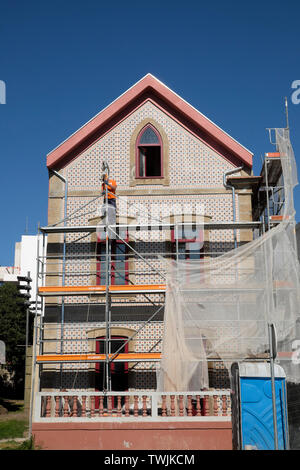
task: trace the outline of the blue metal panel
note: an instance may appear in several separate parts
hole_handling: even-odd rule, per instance
[[[241,421],[242,447],[245,450],[245,446],[253,446],[260,450],[274,450],[274,431],[273,420],[272,397],[271,379],[264,377],[240,377]],[[286,432],[287,428],[286,417],[287,416],[285,378],[275,378],[276,407],[277,419],[278,443],[278,448],[282,450],[287,448],[287,436]]]

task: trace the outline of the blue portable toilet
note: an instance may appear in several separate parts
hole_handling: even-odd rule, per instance
[[[233,403],[233,424],[235,428],[234,447],[240,449],[275,450],[274,439],[273,408],[272,399],[272,389],[270,369],[270,364],[266,363],[244,362],[246,363],[234,364],[232,368],[234,398]],[[288,431],[286,385],[286,377],[283,368],[277,364],[274,364],[274,371],[276,403],[278,446],[280,450],[288,449]]]

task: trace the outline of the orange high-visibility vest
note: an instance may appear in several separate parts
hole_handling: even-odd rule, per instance
[[[115,192],[117,185],[115,180],[113,179],[108,179],[108,184],[115,187],[112,189],[108,187],[108,199],[116,199]],[[104,191],[106,190],[106,186],[104,182],[102,184],[102,191]]]

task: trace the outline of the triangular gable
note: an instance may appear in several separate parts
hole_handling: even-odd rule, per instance
[[[233,158],[238,163],[244,164],[248,167],[252,168],[252,162],[253,154],[206,117],[152,75],[148,74],[74,133],[62,143],[47,155],[47,168],[61,168],[69,161],[74,158],[118,122],[148,99],[151,100],[163,108],[167,108],[172,116],[177,116],[178,120],[182,121],[212,147],[217,151],[225,156]]]

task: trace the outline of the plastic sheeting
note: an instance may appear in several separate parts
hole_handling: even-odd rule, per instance
[[[295,232],[295,214],[293,198],[293,189],[298,182],[296,164],[287,129],[275,129],[277,150],[280,154],[284,183],[285,203],[282,213],[282,222],[254,240],[217,258],[199,260],[167,262],[167,282],[162,357],[157,376],[157,386],[159,391],[193,391],[209,388],[208,371],[208,363],[215,359],[223,361],[228,370],[233,362],[253,358],[266,360],[269,356],[269,324],[274,324],[277,337],[278,359],[282,358],[287,380],[296,383],[300,381],[300,367],[294,359],[297,342],[297,325],[300,309],[299,268]]]

